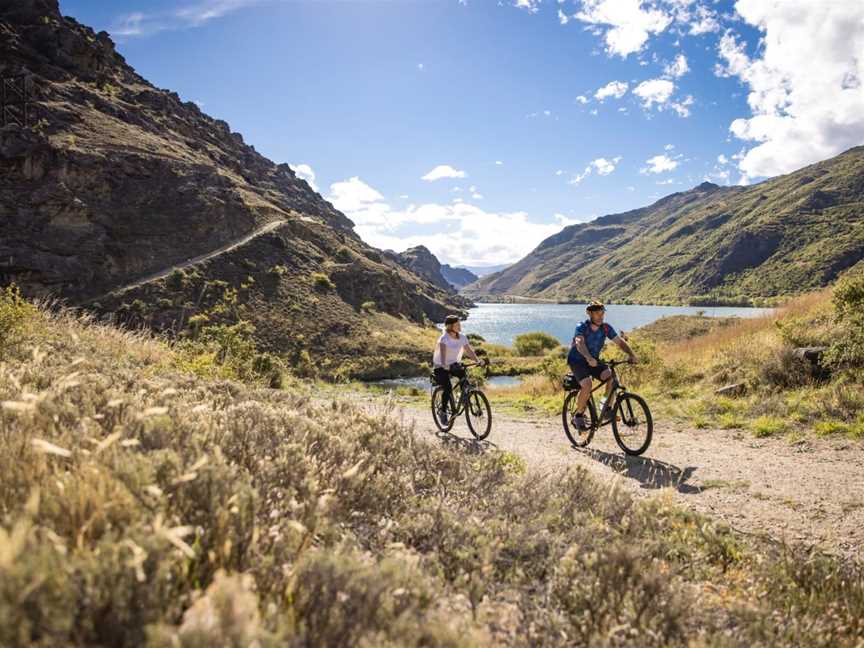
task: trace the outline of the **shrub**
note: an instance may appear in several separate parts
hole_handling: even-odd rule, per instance
[[[273,266],[268,270],[268,274],[279,276],[283,276],[288,272],[288,268],[286,266],[279,264]]]
[[[481,335],[474,333],[469,333],[467,336],[469,342],[473,345],[481,344],[485,342],[485,339]]]
[[[368,313],[372,313],[376,312],[376,301],[366,301],[361,304],[361,311]]]
[[[314,289],[319,292],[328,292],[334,290],[336,286],[326,274],[315,272],[310,275],[311,282]]]
[[[514,343],[514,347],[518,355],[523,356],[537,356],[541,355],[548,350],[554,349],[560,346],[560,342],[553,336],[544,332],[532,332],[516,336]]]
[[[344,263],[350,263],[354,260],[354,255],[348,247],[344,246],[340,246],[336,252],[335,257],[339,262]]]
[[[38,310],[21,296],[20,291],[17,286],[11,285],[0,291],[0,350],[13,343],[22,333],[26,328],[27,324],[37,316]]]
[[[836,284],[833,291],[832,298],[837,324],[832,343],[825,355],[826,364],[845,368],[864,367],[864,263],[859,265],[842,277]]]
[[[754,420],[752,424],[753,433],[757,437],[766,437],[781,433],[786,431],[787,425],[784,420],[776,417],[768,416],[763,416]]]
[[[166,280],[166,284],[169,289],[176,292],[182,290],[185,286],[187,280],[187,276],[183,269],[178,268],[171,272]]]

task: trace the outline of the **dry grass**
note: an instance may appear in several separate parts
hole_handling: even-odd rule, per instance
[[[373,416],[336,400],[315,401],[301,385],[281,391],[178,372],[176,352],[148,336],[42,311],[28,314],[26,324],[0,351],[0,646],[248,646],[695,645],[855,645],[864,634],[864,578],[859,567],[805,552],[786,553],[744,544],[727,531],[664,500],[642,502],[593,481],[583,470],[548,478],[528,473],[515,457],[477,447],[450,449],[420,439],[386,412]]]

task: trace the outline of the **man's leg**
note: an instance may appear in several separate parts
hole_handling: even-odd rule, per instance
[[[580,391],[577,400],[577,414],[583,414],[591,395],[592,387],[592,381],[591,377],[585,377],[580,382]]]
[[[601,381],[607,381],[605,391],[605,396],[607,401],[612,391],[613,384],[610,379],[612,375],[612,371],[607,368],[601,373],[600,378]]]

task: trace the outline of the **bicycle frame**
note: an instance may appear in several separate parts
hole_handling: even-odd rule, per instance
[[[612,418],[606,416],[611,410],[614,405],[614,401],[618,393],[626,391],[626,387],[621,384],[618,379],[614,363],[609,366],[612,374],[608,379],[600,382],[597,386],[592,388],[590,398],[593,402],[593,393],[607,385],[611,380],[612,386],[609,397],[604,404],[603,410],[597,413],[598,421],[598,428],[604,425],[611,424]]]

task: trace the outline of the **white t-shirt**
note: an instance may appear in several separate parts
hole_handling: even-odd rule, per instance
[[[458,339],[455,339],[445,332],[439,338],[435,346],[433,356],[433,366],[448,369],[451,364],[460,361],[462,356],[464,347],[469,344],[468,337],[460,332]],[[442,342],[445,346],[445,358],[441,358],[441,346]]]

